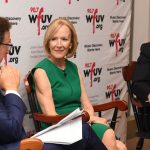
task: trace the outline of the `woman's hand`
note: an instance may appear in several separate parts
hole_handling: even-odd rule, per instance
[[[90,122],[93,123],[98,123],[103,124],[107,126],[109,126],[108,121],[107,123],[107,119],[101,117],[95,116],[91,116],[90,118]]]

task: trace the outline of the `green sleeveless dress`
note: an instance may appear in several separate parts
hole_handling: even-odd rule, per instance
[[[81,104],[80,100],[81,94],[80,80],[79,78],[77,66],[72,62],[68,60],[66,60],[66,66],[65,70],[63,70],[59,68],[55,65],[47,58],[45,58],[34,67],[36,68],[33,68],[32,72],[34,75],[34,70],[38,68],[42,68],[46,73],[51,84],[52,94],[55,106],[56,111],[58,114],[62,114],[69,113],[73,111],[78,108],[81,108]],[[102,124],[92,124],[92,127],[93,129],[96,133],[99,138],[102,139],[104,133],[109,127],[106,126]],[[45,124],[42,124],[43,129],[47,127],[49,126]],[[38,110],[41,112],[41,109]]]

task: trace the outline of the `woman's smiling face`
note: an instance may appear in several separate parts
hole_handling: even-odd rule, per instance
[[[54,35],[52,39],[49,42],[50,56],[55,59],[61,59],[65,57],[67,54],[70,47],[71,49],[71,32],[69,28],[65,25],[62,25]]]

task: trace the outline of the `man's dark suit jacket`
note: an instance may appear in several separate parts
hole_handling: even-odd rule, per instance
[[[17,150],[19,145],[19,141],[24,138],[26,137],[26,135],[22,125],[24,116],[26,111],[26,107],[21,98],[18,96],[14,94],[8,94],[5,96],[4,97],[1,93],[0,96],[0,150]]]
[[[138,97],[144,106],[145,106],[149,103],[145,102],[146,101],[148,100],[148,95],[150,92],[150,41],[149,43],[145,43],[141,45],[140,54],[140,55],[137,61],[137,64],[134,75],[133,76],[132,90],[134,94]]]

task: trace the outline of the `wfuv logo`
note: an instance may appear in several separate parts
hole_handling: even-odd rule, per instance
[[[39,8],[41,7],[31,7],[30,10],[31,13],[33,13],[28,15],[30,23],[31,23],[35,24],[36,22],[37,28],[37,33],[38,37],[40,35],[40,31],[42,30],[46,30],[48,26],[47,23],[48,25],[51,21],[52,17],[52,15],[42,14],[44,13],[44,9],[43,7]]]
[[[122,91],[122,89],[117,89],[117,85],[116,84],[112,84],[107,86],[107,91],[105,92],[106,96],[106,99],[110,99],[110,97],[113,102],[115,99],[119,99]]]
[[[93,29],[93,34],[94,34],[96,29],[102,30],[103,29],[103,25],[104,19],[105,16],[101,14],[98,14],[98,9],[89,8],[88,10],[87,8],[87,13],[89,14],[86,15],[86,19],[87,23],[92,23]]]
[[[103,68],[96,68],[96,63],[94,62],[92,63],[86,63],[85,65],[85,69],[83,71],[85,79],[86,78],[90,78],[90,87],[94,86],[93,85],[93,81],[94,82],[100,83],[100,77],[102,69]]]
[[[71,4],[72,0],[68,0],[68,3]],[[78,1],[80,0],[76,0]]]
[[[115,47],[116,51],[116,57],[120,51],[122,54],[124,50],[124,46],[125,44],[126,38],[120,38],[120,34],[118,33],[112,33],[111,35],[110,33],[111,40],[109,40],[109,43],[110,47]]]
[[[116,0],[117,4],[118,5],[119,5],[121,1],[124,2],[125,2],[125,0]]]
[[[18,64],[19,60],[18,61],[18,56],[20,52],[21,46],[12,46],[9,52],[9,58],[8,63],[13,63]]]

